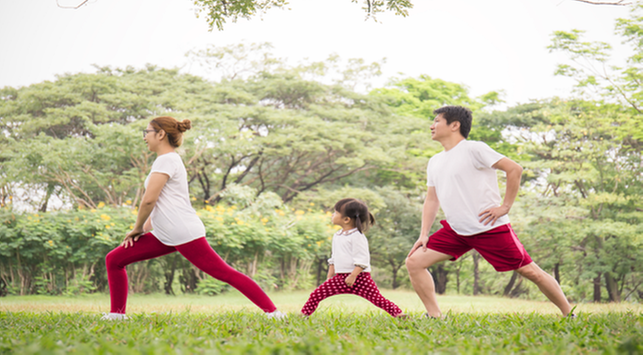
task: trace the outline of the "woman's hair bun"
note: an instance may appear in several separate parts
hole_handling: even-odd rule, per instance
[[[177,122],[177,128],[181,133],[186,131],[190,129],[191,127],[191,121],[188,119],[184,119],[183,121],[179,122]]]

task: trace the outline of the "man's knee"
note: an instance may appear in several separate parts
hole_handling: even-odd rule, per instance
[[[410,258],[409,256],[406,260],[407,272],[412,273],[420,271],[424,271],[431,266],[435,264],[452,258],[452,256],[434,251],[430,249],[425,250],[427,251],[420,250],[416,250]]]
[[[413,272],[423,271],[427,268],[433,264],[428,260],[424,260],[428,258],[423,258],[422,255],[418,255],[414,254],[406,259],[406,265],[408,273],[415,273]],[[423,251],[416,251],[416,253],[420,253]]]
[[[407,269],[408,272],[411,273],[421,269],[421,268],[417,259],[418,258],[407,257],[405,261],[405,262]]]
[[[547,274],[534,263],[531,263],[527,265],[516,270],[520,275],[535,283],[541,282],[547,275]]]

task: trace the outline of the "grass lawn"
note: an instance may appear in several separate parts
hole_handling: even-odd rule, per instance
[[[439,301],[447,317],[441,321],[421,318],[424,309],[414,292],[382,290],[383,294],[412,316],[406,320],[394,319],[361,298],[348,295],[336,296],[322,302],[316,313],[307,319],[297,316],[309,292],[274,293],[269,295],[281,310],[290,314],[287,321],[266,320],[255,306],[236,291],[214,297],[200,296],[131,295],[128,304],[129,321],[107,322],[98,320],[100,312],[109,312],[109,295],[96,295],[72,297],[32,296],[0,298],[0,353],[33,354],[92,354],[189,354],[194,353],[221,354],[356,354],[467,353],[582,354],[643,353],[643,306],[638,304],[580,304],[575,311],[579,316],[575,321],[561,317],[551,303],[490,297],[440,296]]]

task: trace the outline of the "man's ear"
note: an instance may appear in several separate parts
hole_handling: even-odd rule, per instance
[[[453,131],[459,131],[460,129],[461,123],[458,121],[454,121],[449,125],[452,132]]]

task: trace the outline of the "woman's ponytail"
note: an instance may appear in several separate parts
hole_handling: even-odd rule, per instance
[[[191,121],[188,119],[184,119],[183,121],[179,122],[177,122],[177,127],[178,131],[182,133],[190,129],[191,127]]]
[[[167,136],[169,144],[177,149],[182,143],[183,141],[183,133],[191,128],[191,122],[189,119],[185,119],[179,122],[175,118],[167,116],[160,116],[162,117],[157,117],[151,120],[150,124],[158,130],[164,130]]]

